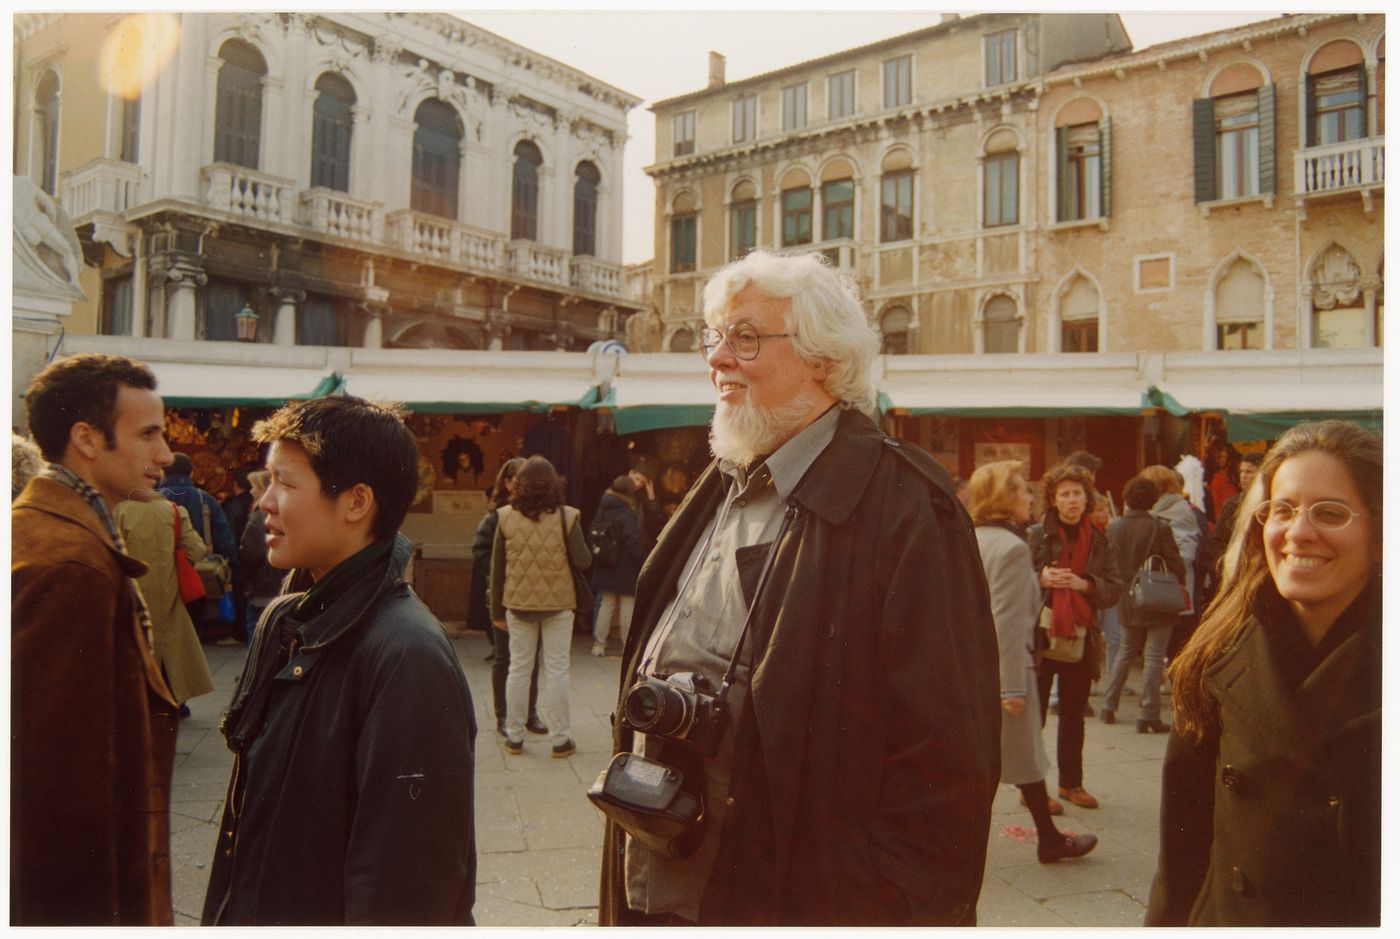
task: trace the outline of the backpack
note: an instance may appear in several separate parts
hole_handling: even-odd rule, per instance
[[[587,542],[597,564],[608,566],[616,564],[620,558],[621,548],[611,522],[600,512],[594,518],[587,531]]]

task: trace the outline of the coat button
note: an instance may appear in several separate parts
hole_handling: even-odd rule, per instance
[[[1340,796],[1334,793],[1327,795],[1326,802],[1328,806],[1335,809],[1340,806],[1342,800]]]
[[[1233,867],[1231,889],[1237,894],[1241,896],[1251,896],[1253,891],[1252,885],[1247,877],[1239,867]]]
[[[229,849],[225,849],[224,854],[225,857],[232,857],[234,852],[232,848],[227,848]]]
[[[1242,775],[1232,765],[1227,765],[1222,768],[1221,777],[1222,784],[1227,790],[1237,794],[1241,794],[1244,787],[1244,783]]]
[[[726,806],[731,808],[735,805],[735,801],[734,797],[730,796],[725,798],[725,802]]]
[[[303,666],[296,666],[293,670],[293,676],[299,677],[303,674],[304,670]]]

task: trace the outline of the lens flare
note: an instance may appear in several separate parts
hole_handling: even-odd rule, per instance
[[[127,100],[134,100],[140,97],[145,84],[154,80],[173,56],[179,44],[180,26],[178,18],[172,14],[154,12],[132,14],[121,21],[107,36],[99,57],[98,72],[99,81],[108,93]]]

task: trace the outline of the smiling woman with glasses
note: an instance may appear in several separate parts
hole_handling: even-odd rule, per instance
[[[1382,445],[1378,438],[1352,422],[1326,421],[1296,426],[1280,439],[1263,460],[1227,552],[1224,582],[1201,625],[1170,668],[1175,723],[1163,767],[1160,859],[1147,914],[1147,925],[1318,926],[1378,926],[1380,919],[1380,758]]]

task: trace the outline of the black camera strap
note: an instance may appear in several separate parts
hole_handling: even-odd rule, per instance
[[[753,594],[746,613],[744,624],[734,651],[715,698],[715,710],[724,718],[728,717],[727,698],[737,672],[737,667],[754,615],[756,608],[768,581],[778,548],[784,536],[797,516],[799,511],[795,503],[790,501],[787,505],[781,524],[767,551]]]

